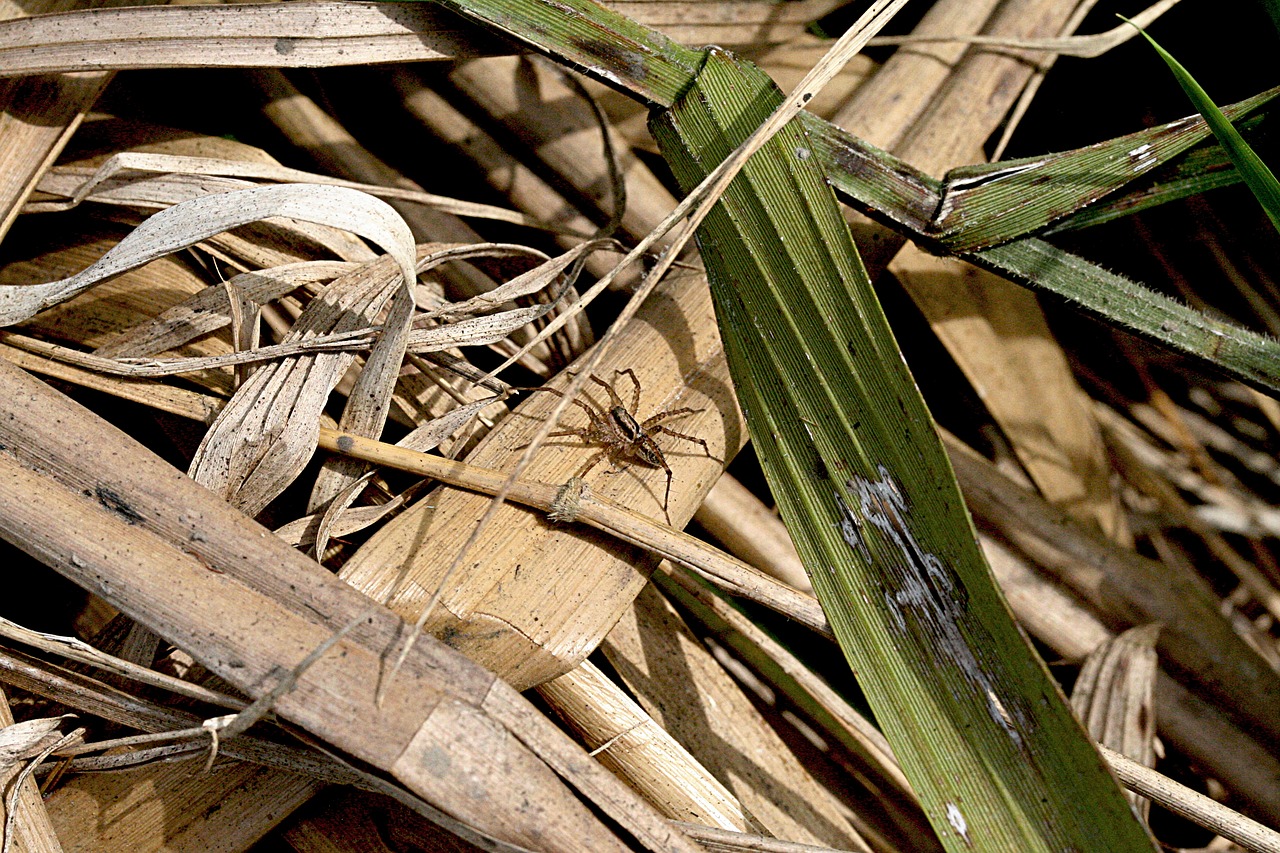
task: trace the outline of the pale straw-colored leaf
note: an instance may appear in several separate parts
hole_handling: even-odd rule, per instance
[[[454,433],[488,406],[502,399],[499,394],[462,405],[443,415],[420,425],[395,444],[398,446],[420,452],[427,452],[434,449],[449,436]]]
[[[0,776],[5,776],[21,762],[38,754],[50,744],[63,738],[60,728],[64,721],[76,718],[69,714],[54,717],[31,719],[0,728]]]
[[[341,429],[373,437],[381,434],[391,404],[391,400],[404,358],[415,306],[411,287],[402,287],[395,292],[382,325],[382,332],[372,347],[351,390],[339,424]],[[326,461],[312,489],[309,505],[311,512],[319,509],[353,485],[366,467],[351,459],[337,458]]]
[[[0,28],[0,74],[24,74],[102,69],[178,67],[307,67],[448,59],[496,49],[499,43],[428,4],[306,2],[291,4],[173,6],[154,9],[118,9],[35,17]]]
[[[272,218],[262,223],[254,223],[245,234],[224,233],[213,235],[202,248],[234,267],[245,268],[238,260],[253,266],[267,267],[281,265],[306,257],[308,246],[322,247],[343,260],[365,262],[375,256],[365,244],[347,231],[298,219]],[[244,179],[211,175],[168,173],[145,173],[95,196],[90,200],[102,204],[149,210],[159,210],[199,197],[256,187],[255,183]]]
[[[234,178],[247,180],[341,186],[362,191],[381,198],[413,202],[456,215],[507,222],[549,230],[555,229],[519,212],[491,205],[461,200],[413,189],[358,182],[288,167],[274,163],[136,151],[126,151],[113,155],[96,169],[78,164],[57,166],[43,176],[35,189],[55,198],[27,202],[22,212],[47,212],[69,209],[85,201],[121,202],[130,197],[132,185],[139,180],[140,173],[169,174]]]
[[[259,369],[239,388],[202,441],[189,468],[191,476],[251,515],[262,509],[298,475],[314,451],[318,419],[334,386],[355,360],[354,352],[324,352],[272,363]],[[369,326],[393,296],[402,279],[394,264],[385,259],[332,282],[320,297],[313,300],[292,328],[286,343],[304,342],[313,336],[354,331]]]
[[[35,18],[27,25],[0,27],[0,76],[59,71],[188,67],[235,67],[301,68],[431,61],[513,52],[513,46],[424,2],[338,2],[334,0],[306,0],[287,4],[172,5],[153,10],[121,9],[94,16],[74,14]],[[732,1],[686,3],[621,1],[606,4],[685,43],[737,45],[787,41],[839,4],[833,0],[793,0],[783,3]]]
[[[262,346],[252,351],[227,353],[222,355],[182,358],[105,358],[68,347],[24,336],[4,333],[4,341],[12,346],[78,366],[112,375],[134,378],[166,376],[254,363],[317,353],[350,352],[369,348],[377,339],[377,329],[370,325],[352,330],[318,335],[307,339]]]
[[[951,42],[994,48],[1043,51],[1057,55],[1084,58],[1095,58],[1126,42],[1139,33],[1126,25],[1122,24],[1102,33],[1085,36],[1066,36],[1044,39],[1025,39],[980,35],[931,35],[923,36],[911,35],[878,37],[870,41],[872,45],[883,46]],[[1180,0],[1160,0],[1133,17],[1133,21],[1142,27],[1146,27],[1177,4]]]
[[[12,325],[90,288],[100,282],[165,255],[189,247],[229,229],[272,217],[285,217],[350,230],[395,253],[403,273],[412,281],[413,238],[403,220],[384,202],[360,192],[340,187],[284,185],[245,189],[194,198],[154,214],[91,267],[60,281],[22,287],[0,286],[0,325]]]
[[[107,358],[142,357],[170,350],[227,326],[231,320],[227,292],[224,288],[211,287],[200,291],[152,319],[120,333],[94,351],[95,355]],[[237,290],[243,298],[260,305],[269,303],[301,287],[325,282],[352,271],[359,264],[343,261],[306,261],[238,275],[225,282]]]
[[[408,350],[417,353],[428,353],[459,346],[475,346],[489,344],[505,339],[513,331],[546,315],[554,308],[554,304],[544,304],[501,312],[430,329],[413,330],[409,335]]]
[[[557,280],[561,274],[585,254],[607,245],[609,241],[596,240],[581,243],[535,268],[514,278],[491,291],[476,296],[463,302],[451,304],[425,313],[425,317],[451,316],[474,313],[493,308],[523,296],[528,296],[543,290]],[[532,250],[524,249],[525,253],[532,254]]]

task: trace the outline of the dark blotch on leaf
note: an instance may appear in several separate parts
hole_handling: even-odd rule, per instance
[[[131,507],[117,492],[106,486],[98,486],[95,490],[95,496],[104,507],[125,519],[131,525],[143,521],[144,517]]]

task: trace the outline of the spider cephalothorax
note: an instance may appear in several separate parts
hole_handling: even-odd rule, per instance
[[[609,395],[611,407],[606,409],[586,400],[574,398],[570,401],[586,412],[589,422],[587,427],[551,432],[549,437],[576,436],[591,444],[599,444],[602,449],[585,462],[575,476],[582,478],[606,458],[618,469],[633,461],[665,471],[667,481],[663,507],[669,523],[669,500],[673,474],[663,452],[653,437],[660,433],[701,445],[708,456],[712,455],[705,440],[678,432],[662,425],[665,420],[702,411],[686,407],[658,413],[641,422],[633,413],[639,405],[641,385],[632,369],[616,370],[615,375],[629,375],[634,387],[630,409],[626,406],[613,386],[592,374],[589,379],[604,389]],[[541,388],[536,390],[546,391],[561,396],[565,395],[556,389]]]

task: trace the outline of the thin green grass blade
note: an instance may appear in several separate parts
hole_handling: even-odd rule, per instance
[[[1246,184],[1260,203],[1276,229],[1280,231],[1280,184],[1271,171],[1193,77],[1181,64],[1142,29],[1137,28],[1168,66],[1179,84],[1212,130],[1219,143],[1231,159]]]
[[[1193,309],[1138,282],[1116,275],[1082,258],[1038,239],[1025,237],[1009,243],[960,256],[1017,283],[1051,295],[1111,325],[1123,328],[1184,354],[1249,385],[1274,394],[1280,393],[1280,342]],[[901,220],[916,222],[926,205],[913,203],[912,198],[926,198],[940,187],[940,182],[912,169],[909,192],[897,193],[897,184],[883,175],[899,171],[892,165],[879,172],[868,164],[880,161],[871,146],[842,130],[804,113],[800,118],[821,163],[839,166],[827,173],[831,185],[853,205],[895,227],[909,229]],[[902,220],[893,219],[863,200],[872,194],[882,204],[896,193],[902,204],[896,209]],[[938,248],[928,240],[918,235],[912,237],[927,248]]]
[[[984,248],[1042,230],[1047,224],[1092,204],[1153,171],[1219,132],[1214,119],[1205,121],[1195,116],[1073,150],[1010,161],[958,167],[943,177],[939,208],[926,233],[949,251],[960,253]],[[1243,117],[1280,95],[1280,87],[1226,107],[1232,119]],[[1225,118],[1221,120],[1238,141],[1240,137]],[[1247,182],[1250,173],[1241,170]]]
[[[810,141],[795,120],[747,163],[698,232],[735,384],[768,479],[846,656],[947,849],[958,851],[1151,851],[1152,844],[1033,650],[1018,632],[988,570],[930,416],[898,351]],[[759,69],[712,50],[695,85],[672,109],[656,113],[651,125],[672,170],[686,190],[695,185],[781,103],[781,94]]]
[[[1118,195],[1113,195],[1080,210],[1040,232],[1040,236],[1087,228],[1152,208],[1173,201],[1240,183],[1241,177],[1235,166],[1214,137],[1204,142],[1153,171]],[[1276,107],[1273,103],[1242,120],[1232,123],[1254,150],[1275,150],[1277,129]]]

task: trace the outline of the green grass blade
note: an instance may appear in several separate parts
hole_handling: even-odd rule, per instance
[[[928,233],[950,252],[965,252],[984,248],[1042,230],[1045,225],[1092,204],[1155,171],[1217,133],[1212,121],[1191,117],[1073,150],[1010,161],[963,166],[952,170],[942,178],[941,200],[935,220],[929,224]],[[1272,101],[1280,92],[1279,87],[1227,107],[1232,118],[1243,117]]]
[[[736,387],[771,486],[846,655],[946,847],[956,851],[1150,851],[1151,843],[1038,658],[1020,635],[990,575],[930,416],[898,351],[810,142],[795,120],[748,162],[698,232]],[[760,70],[713,50],[693,88],[672,109],[656,114],[651,126],[676,177],[687,190],[697,183],[781,103],[781,94]]]
[[[1121,327],[1196,359],[1210,367],[1270,393],[1280,393],[1280,342],[1195,310],[1140,283],[1109,272],[1088,261],[1038,239],[1026,238],[960,256],[1015,282],[1055,296],[1113,326]],[[863,199],[874,195],[876,204],[884,204],[897,193],[896,186],[869,164],[879,161],[868,143],[804,113],[801,119],[821,163],[839,166],[827,173],[831,185],[854,205],[901,229],[911,229],[907,222],[917,222],[926,203],[913,207],[912,197],[927,198],[941,186],[938,181],[913,170],[910,180],[914,195],[898,192],[900,219],[894,219]],[[917,236],[918,241],[931,246],[927,239]]]
[[[626,91],[652,104],[670,105],[695,77],[701,54],[590,0],[436,0],[437,4],[457,12],[489,28],[554,55],[595,78]]]
[[[1041,232],[1041,236],[1091,227],[1173,201],[1240,183],[1240,174],[1215,138],[1211,138],[1153,171],[1122,192],[1083,208]],[[1274,106],[1270,105],[1243,119],[1232,123],[1253,148],[1274,148],[1277,121]]]
[[[1230,324],[1219,323],[1137,284],[1110,274],[1076,256],[1039,245],[1003,254],[994,263],[983,259],[982,248],[1025,237],[1109,194],[1116,194],[1135,174],[1130,153],[1142,148],[1141,171],[1154,176],[1160,165],[1203,143],[1210,133],[1202,119],[1183,120],[1077,151],[1043,157],[1044,166],[1018,165],[1016,173],[1000,173],[1008,164],[980,165],[951,172],[947,192],[954,196],[943,204],[943,183],[806,112],[800,116],[813,142],[813,156],[838,188],[857,205],[915,241],[939,252],[972,252],[977,261],[1023,284],[1056,294],[1107,322],[1127,329],[1206,362],[1254,386],[1280,393],[1280,344]],[[618,88],[660,106],[669,106],[693,81],[700,55],[587,0],[441,0],[443,5],[553,55]],[[1246,115],[1278,94],[1275,89],[1226,108],[1233,117]],[[1030,199],[1036,209],[1011,209],[1008,199],[998,195],[1011,187],[1019,198]],[[1196,189],[1199,176],[1184,175],[1172,194]],[[936,211],[950,211],[949,221],[935,220]],[[1155,310],[1140,310],[1148,301]]]
[[[1271,171],[1187,70],[1142,29],[1138,28],[1142,35],[1151,45],[1168,66],[1179,84],[1197,110],[1204,118],[1222,147],[1227,153],[1246,184],[1260,203],[1276,229],[1280,231],[1280,184]]]

